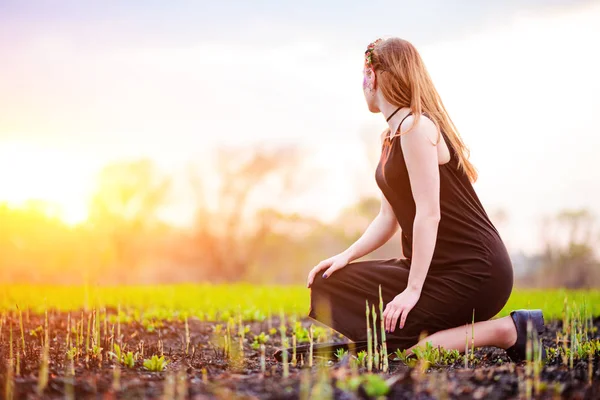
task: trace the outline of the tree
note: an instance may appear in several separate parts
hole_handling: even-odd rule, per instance
[[[135,279],[144,259],[152,248],[153,232],[160,227],[161,222],[158,214],[167,201],[171,184],[170,178],[161,174],[150,160],[144,159],[130,162],[121,162],[109,165],[101,171],[96,190],[90,202],[89,211],[90,236],[90,240],[96,240],[106,263],[112,264],[115,271],[120,273],[122,280]]]
[[[580,210],[565,210],[560,212],[552,219],[546,219],[543,224],[543,231],[544,249],[541,259],[541,266],[536,272],[533,278],[539,286],[556,286],[570,288],[585,288],[596,287],[600,285],[600,264],[594,251],[594,247],[597,243],[597,238],[595,222],[595,218],[588,210],[582,209]]]
[[[298,171],[300,163],[300,150],[295,146],[270,148],[258,147],[249,149],[231,148],[218,148],[216,166],[219,185],[214,194],[216,207],[211,207],[210,194],[197,172],[191,171],[190,182],[194,191],[198,207],[194,232],[194,241],[199,247],[201,260],[210,267],[213,277],[228,280],[242,279],[250,267],[257,259],[266,237],[273,231],[275,223],[274,214],[260,211],[269,208],[276,208],[285,203],[291,193],[297,193],[302,180]]]

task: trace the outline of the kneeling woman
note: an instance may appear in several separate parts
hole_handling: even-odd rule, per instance
[[[385,40],[380,39],[369,45],[365,54],[363,90],[370,112],[383,114],[389,127],[382,135],[381,157],[374,177],[382,193],[380,212],[359,239],[345,251],[321,262],[310,271],[306,285],[311,288],[310,317],[327,325],[349,338],[353,344],[323,343],[313,345],[315,353],[333,352],[338,348],[366,349],[367,327],[365,309],[366,302],[378,310],[380,285],[385,308],[381,316],[377,310],[377,332],[383,317],[389,354],[400,348],[410,350],[427,342],[449,349],[465,350],[465,326],[475,320],[474,329],[475,346],[496,346],[507,350],[508,354],[515,362],[524,358],[527,320],[532,319],[534,329],[541,333],[544,328],[542,310],[518,310],[503,318],[492,319],[506,304],[513,286],[513,271],[510,259],[501,237],[489,218],[472,186],[478,175],[468,159],[468,152],[446,110],[416,49],[406,40],[393,38]],[[353,261],[370,253],[388,241],[400,227],[402,234],[402,258],[370,261]],[[280,360],[283,353],[292,349],[281,349],[274,354]],[[298,346],[297,353],[307,352],[308,346]]]

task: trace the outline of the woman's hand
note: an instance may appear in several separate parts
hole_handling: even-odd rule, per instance
[[[420,297],[420,291],[408,288],[399,294],[390,302],[386,306],[384,310],[383,315],[386,332],[393,332],[399,317],[400,317],[400,323],[399,328],[402,329],[404,325],[408,314],[416,304]]]
[[[350,261],[350,257],[343,253],[339,254],[322,261],[312,269],[309,273],[307,281],[307,287],[310,287],[312,284],[315,276],[323,269],[328,268],[323,275],[323,278],[327,278],[329,276],[334,272],[342,268],[347,265]]]

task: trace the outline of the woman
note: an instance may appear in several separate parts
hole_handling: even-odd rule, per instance
[[[513,268],[504,244],[481,204],[472,186],[478,175],[468,159],[468,152],[446,110],[416,49],[407,41],[397,38],[385,40],[379,39],[369,45],[365,54],[363,92],[370,112],[383,114],[389,127],[382,135],[382,154],[374,176],[382,192],[380,212],[361,237],[345,251],[321,262],[310,271],[306,285],[311,288],[310,317],[329,326],[354,342],[350,344],[328,343],[314,345],[315,353],[331,352],[341,348],[366,349],[367,326],[365,312],[366,302],[379,308],[379,285],[385,307],[383,314],[389,355],[397,349],[407,349],[409,355],[415,345],[422,346],[427,342],[448,349],[464,350],[466,330],[471,345],[471,323],[474,317],[474,345],[504,348],[514,361],[524,359],[528,318],[539,335],[544,329],[542,310],[519,310],[506,317],[491,320],[506,304],[513,286]],[[403,258],[369,261],[353,261],[372,252],[388,241],[401,228]],[[297,353],[307,352],[309,346],[298,346]],[[381,317],[377,311],[377,331],[379,335]],[[281,360],[283,351],[290,349],[276,351],[275,357]]]

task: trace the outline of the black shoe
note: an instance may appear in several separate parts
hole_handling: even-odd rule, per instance
[[[357,353],[362,350],[367,350],[367,341],[355,341],[357,342],[345,343],[313,343],[313,356],[329,357],[330,359],[334,359],[339,348],[349,352],[351,348],[353,354]],[[299,360],[301,355],[303,356],[305,361],[307,359],[310,353],[310,344],[296,345],[296,359]],[[276,350],[273,356],[278,361],[283,361],[283,355],[285,351],[288,354],[287,359],[288,363],[292,360],[293,352],[293,348],[284,348]]]
[[[506,350],[507,356],[514,362],[519,362],[526,359],[527,333],[527,321],[531,319],[532,325],[532,330],[537,332],[538,347],[542,353],[542,360],[546,360],[546,353],[541,340],[541,335],[545,330],[543,314],[541,310],[529,310],[523,309],[521,310],[516,310],[511,312],[510,315],[515,325],[517,332],[517,339],[514,345],[507,349]]]

